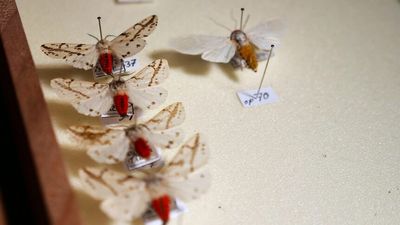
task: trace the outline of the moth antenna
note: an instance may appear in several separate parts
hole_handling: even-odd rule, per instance
[[[103,40],[102,32],[101,21],[101,17],[97,17],[98,21],[99,28],[100,34],[100,39]]]
[[[234,21],[234,30],[238,29],[237,28],[237,22],[238,22],[236,18],[235,19],[233,9],[231,9],[230,14],[231,19]]]
[[[88,35],[93,38],[97,40],[98,41],[100,41],[97,37],[93,35],[88,33],[87,35]]]
[[[261,81],[256,95],[255,97],[256,99],[259,94],[260,90],[262,86],[262,84],[264,80],[266,73],[269,63],[271,55],[272,55],[273,49],[276,46],[272,45],[271,44],[271,48],[267,59],[266,65],[264,69],[263,75]]]
[[[105,38],[106,39],[109,37],[114,37],[114,38],[118,36],[114,35],[106,35]]]
[[[243,26],[242,28],[243,20],[243,14],[245,9],[243,8],[241,8],[241,12],[240,23],[240,30],[242,30]]]
[[[248,14],[246,18],[243,26],[243,29],[244,31],[250,18],[250,14]]]
[[[213,19],[214,18],[209,17],[210,20],[218,26],[219,26],[229,31],[230,33],[231,31],[232,30],[228,27],[220,23]]]

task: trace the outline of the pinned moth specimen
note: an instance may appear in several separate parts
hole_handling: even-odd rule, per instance
[[[106,168],[85,168],[80,170],[79,174],[83,190],[96,199],[101,201],[100,209],[111,218],[118,221],[130,222],[142,216],[148,208],[154,211],[165,225],[169,220],[171,201],[176,198],[185,202],[197,198],[207,190],[210,184],[210,180],[209,173],[203,168],[207,162],[209,155],[209,150],[200,134],[196,134],[185,143],[171,161],[158,171],[154,172],[142,172],[142,174],[129,175],[111,170]]]
[[[183,123],[185,116],[183,104],[179,102],[170,105],[163,109],[151,119],[146,122],[132,125],[123,129],[115,129],[92,126],[72,126],[69,128],[70,132],[75,139],[86,148],[89,156],[96,161],[100,163],[113,164],[125,161],[129,170],[131,164],[135,163],[128,153],[133,150],[135,155],[148,160],[154,153],[156,148],[163,149],[170,149],[175,147],[180,144],[183,137],[182,131],[175,129],[171,129]]]
[[[158,19],[155,14],[144,19],[118,36],[111,40],[107,40],[107,38],[113,35],[108,35],[103,38],[101,28],[100,17],[98,17],[100,34],[100,39],[92,35],[98,42],[95,44],[82,44],[60,43],[50,43],[41,45],[41,49],[47,56],[58,59],[62,59],[76,68],[80,68],[86,70],[93,68],[99,61],[100,66],[105,73],[110,75],[112,73],[114,62],[119,62],[123,59],[133,56],[142,50],[146,46],[146,41],[142,38],[145,38],[153,32],[157,25]]]
[[[222,37],[206,35],[193,35],[181,38],[178,38],[171,40],[170,45],[177,51],[184,54],[193,55],[201,54],[201,58],[207,61],[221,63],[231,63],[232,66],[236,68],[249,68],[256,72],[257,70],[259,60],[260,61],[266,60],[269,54],[271,45],[276,46],[280,44],[278,39],[283,31],[283,25],[281,21],[277,20],[273,20],[260,24],[245,32],[243,26],[243,13],[244,9],[242,7],[241,12],[240,28],[229,32],[232,33],[227,37]]]
[[[71,79],[58,78],[51,80],[50,86],[54,88],[59,96],[69,101],[76,110],[80,113],[89,116],[99,116],[106,113],[114,106],[121,117],[125,117],[128,111],[128,107],[144,109],[153,109],[157,107],[165,101],[167,96],[167,91],[160,87],[156,87],[168,77],[168,62],[163,59],[157,59],[134,75],[121,76],[123,74],[109,75],[113,77],[108,83],[101,83],[75,80]]]

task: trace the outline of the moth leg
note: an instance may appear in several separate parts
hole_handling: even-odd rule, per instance
[[[244,59],[243,60],[240,56],[236,55],[230,60],[230,64],[236,69],[236,68],[240,68],[242,69],[247,67],[247,65]]]

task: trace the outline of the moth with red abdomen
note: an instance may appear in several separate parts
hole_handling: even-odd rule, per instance
[[[108,112],[114,105],[120,116],[124,118],[127,114],[128,106],[131,104],[133,108],[146,109],[153,109],[157,107],[165,101],[167,96],[167,92],[164,88],[156,87],[168,77],[168,62],[164,59],[159,59],[154,61],[138,72],[132,75],[124,75],[120,74],[112,75],[113,79],[105,83],[82,81],[71,79],[58,78],[51,80],[50,84],[56,91],[59,96],[69,101],[76,110],[80,113],[89,116],[99,116]]]
[[[260,24],[246,32],[243,31],[242,19],[244,9],[242,8],[240,27],[232,31],[228,28],[231,33],[229,36],[223,37],[204,35],[193,35],[181,38],[175,38],[170,41],[170,45],[177,51],[184,54],[193,55],[197,55],[201,54],[201,58],[207,61],[221,63],[231,63],[232,66],[236,68],[248,68],[256,72],[259,62],[267,59],[272,45],[279,46],[279,38],[282,34],[284,29],[283,23],[279,20],[273,20]]]
[[[100,22],[100,18],[98,16],[100,32],[100,39],[90,35],[99,41],[95,44],[82,44],[60,43],[50,43],[41,45],[41,49],[47,56],[58,59],[62,59],[76,68],[86,69],[84,70],[92,69],[99,61],[100,66],[105,73],[110,75],[112,73],[114,62],[119,62],[123,59],[133,56],[142,50],[146,46],[146,41],[143,39],[150,35],[156,27],[159,20],[155,14],[144,19],[127,30],[112,40],[107,40],[107,38],[113,35],[107,35],[103,39]]]
[[[148,208],[152,208],[164,224],[168,224],[171,206],[171,200],[176,198],[186,202],[197,198],[206,192],[210,185],[210,177],[208,171],[204,167],[209,159],[209,150],[203,138],[200,134],[196,134],[185,143],[178,151],[171,161],[158,171],[152,173],[148,172],[138,173],[134,175],[129,175],[106,168],[84,168],[79,170],[79,175],[83,190],[88,194],[94,198],[101,201],[100,208],[106,215],[115,220],[125,222],[129,222],[141,217]]]
[[[170,105],[163,109],[152,118],[145,122],[131,125],[122,129],[115,129],[93,126],[72,126],[68,129],[74,139],[87,150],[87,154],[95,161],[100,163],[113,164],[125,161],[127,157],[127,153],[132,149],[141,157],[145,159],[149,158],[153,151],[154,147],[161,149],[171,149],[179,145],[183,138],[183,134],[181,130],[177,129],[173,129],[183,123],[185,116],[184,108],[182,103],[178,102]]]

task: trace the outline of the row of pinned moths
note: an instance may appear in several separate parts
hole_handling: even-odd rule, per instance
[[[110,41],[106,40],[112,35],[103,36],[99,17],[100,38],[96,45],[59,43],[42,45],[42,51],[50,57],[62,59],[78,68],[85,69],[93,69],[96,82],[75,80],[70,78],[58,78],[51,80],[51,86],[61,98],[67,101],[80,113],[87,116],[98,117],[107,125],[70,125],[69,132],[80,149],[84,148],[91,159],[100,164],[97,168],[84,166],[78,171],[81,190],[100,201],[100,209],[113,220],[125,222],[140,220],[147,222],[159,221],[165,225],[173,213],[182,213],[186,208],[183,203],[196,198],[206,191],[210,184],[210,176],[205,168],[209,155],[209,150],[202,135],[196,134],[183,143],[183,131],[176,127],[183,123],[185,116],[183,104],[179,102],[167,106],[147,121],[142,121],[142,117],[149,110],[156,109],[166,101],[168,91],[158,86],[168,77],[169,71],[167,59],[157,59],[137,72],[131,73],[127,71],[125,61],[143,49],[146,44],[145,38],[152,33],[157,24],[157,16],[153,15],[146,18]],[[180,147],[171,161],[165,162],[164,151],[168,149]],[[110,164],[124,164],[124,169],[111,168]]]

